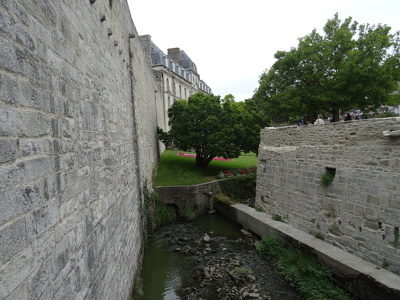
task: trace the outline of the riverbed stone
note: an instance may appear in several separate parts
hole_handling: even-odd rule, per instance
[[[204,236],[203,240],[206,242],[209,242],[211,240],[210,236],[206,233]]]

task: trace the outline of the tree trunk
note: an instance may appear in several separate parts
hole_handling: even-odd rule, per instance
[[[202,159],[200,154],[198,153],[196,153],[196,167],[199,167],[197,168],[201,167],[202,163]]]
[[[196,167],[201,168],[205,167],[212,161],[214,157],[206,156],[200,153],[197,153],[196,151]]]
[[[340,122],[340,110],[335,108],[332,110],[332,114],[333,116],[335,121],[333,122]]]

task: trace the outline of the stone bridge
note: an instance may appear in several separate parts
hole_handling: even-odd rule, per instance
[[[192,210],[198,215],[205,213],[212,209],[213,197],[215,194],[220,192],[220,187],[218,181],[211,181],[213,182],[204,183],[196,185],[184,186],[166,186],[156,187],[155,190],[159,196],[159,200],[161,203],[173,205],[177,207],[181,211],[186,208],[188,208]]]

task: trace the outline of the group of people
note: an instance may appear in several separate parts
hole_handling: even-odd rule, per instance
[[[310,122],[310,124],[317,125],[324,125],[325,123],[325,122],[322,115],[320,113],[317,118],[317,119],[312,118]],[[303,117],[298,120],[297,125],[299,126],[308,124],[305,117]],[[344,121],[351,121],[353,118],[351,114],[349,113],[345,116]],[[333,122],[337,122],[334,116],[332,116],[329,121],[332,123]]]
[[[325,122],[322,115],[320,114],[317,119],[311,119],[310,124],[317,125],[324,125],[325,123]],[[306,117],[302,117],[302,118],[298,120],[297,125],[299,126],[303,125],[307,125],[308,124],[305,118]],[[332,123],[332,120],[331,121]]]
[[[345,116],[344,120],[347,121],[351,121],[352,119],[352,117],[350,113],[349,113]]]

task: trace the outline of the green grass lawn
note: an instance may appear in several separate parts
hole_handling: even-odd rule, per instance
[[[196,168],[195,163],[195,158],[180,156],[177,155],[178,152],[183,152],[185,151],[166,150],[162,155],[159,162],[156,175],[154,182],[154,186],[165,186],[188,185],[192,185],[206,182],[214,180],[210,177],[216,176],[221,171],[233,169],[249,168],[250,167],[257,166],[258,162],[257,156],[253,153],[242,154],[241,156],[230,161],[213,161],[204,168]]]

